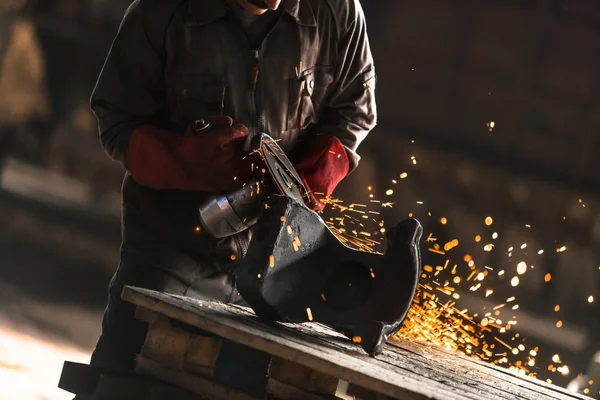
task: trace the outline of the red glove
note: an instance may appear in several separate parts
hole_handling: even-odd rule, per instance
[[[339,183],[349,173],[349,162],[346,150],[338,138],[331,136],[317,136],[300,150],[299,157],[295,167],[297,171],[302,178],[304,183],[310,194],[310,203],[307,205],[316,211],[321,211],[324,207],[323,199],[329,197]]]
[[[191,124],[184,135],[166,131],[150,125],[144,125],[136,128],[130,140],[127,155],[127,167],[136,182],[143,186],[156,189],[194,190],[216,193],[228,191],[242,186],[246,181],[250,173],[250,164],[243,149],[248,132],[246,127],[240,124],[233,124],[233,120],[226,116],[206,117],[204,120],[212,125],[208,129],[198,132],[196,124]]]

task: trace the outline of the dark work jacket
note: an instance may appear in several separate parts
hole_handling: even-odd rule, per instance
[[[137,125],[150,124],[181,133],[189,123],[206,115],[225,114],[248,127],[251,136],[264,131],[279,141],[289,155],[298,142],[316,135],[337,136],[346,147],[352,170],[356,167],[359,157],[356,152],[359,145],[376,123],[375,91],[375,71],[368,41],[364,16],[358,0],[283,0],[281,18],[258,49],[253,49],[243,28],[228,9],[225,0],[136,0],[127,10],[91,98],[91,106],[98,119],[101,143],[108,154],[125,166],[129,139]],[[248,244],[248,232],[219,241],[195,229],[199,224],[198,207],[208,194],[201,192],[156,190],[140,187],[127,172],[123,184],[123,237],[125,246],[131,246],[151,254],[168,268],[177,268],[178,263],[200,266],[204,277],[220,271],[230,272],[243,257]],[[256,65],[259,71],[257,81],[251,80],[251,72]]]

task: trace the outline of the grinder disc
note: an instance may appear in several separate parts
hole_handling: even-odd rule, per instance
[[[268,135],[264,133],[260,135],[260,146],[265,163],[274,182],[280,190],[282,195],[289,197],[300,202],[304,202],[309,198],[308,191],[304,185],[301,178],[290,161],[287,156],[278,144]]]

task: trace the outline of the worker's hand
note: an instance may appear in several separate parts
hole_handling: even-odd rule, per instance
[[[189,175],[197,177],[200,185],[205,186],[204,190],[217,193],[232,190],[242,186],[246,182],[250,172],[250,164],[243,149],[248,135],[248,129],[243,125],[238,123],[234,124],[232,118],[225,116],[210,116],[197,121],[189,126],[179,145],[179,153],[184,160],[189,160],[186,164],[190,166]]]
[[[226,116],[207,117],[191,124],[183,135],[166,131],[150,125],[144,125],[136,128],[130,140],[127,158],[127,166],[133,177],[140,185],[158,189],[196,190],[218,193],[232,190],[242,186],[246,181],[250,173],[250,162],[243,149],[248,133],[247,128],[240,124],[234,124],[231,118]]]
[[[309,142],[305,144],[300,148],[295,167],[309,192],[310,199],[307,205],[316,211],[322,210],[325,205],[323,200],[329,197],[342,179],[349,173],[349,162],[346,150],[338,138],[331,136],[317,136]]]

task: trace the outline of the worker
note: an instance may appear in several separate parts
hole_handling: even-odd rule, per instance
[[[365,18],[358,0],[135,0],[127,10],[92,95],[91,106],[99,122],[100,140],[108,155],[122,164],[126,171],[122,187],[122,241],[119,266],[109,286],[109,296],[102,327],[102,333],[92,357],[91,364],[130,371],[146,336],[146,325],[134,319],[134,307],[119,299],[125,284],[214,301],[243,303],[235,287],[235,272],[248,247],[251,229],[224,239],[213,238],[199,226],[199,207],[208,196],[242,187],[250,173],[247,155],[249,139],[263,131],[274,137],[292,160],[311,194],[309,206],[318,211],[340,181],[356,167],[359,160],[357,148],[376,124],[375,71],[367,36]]]

